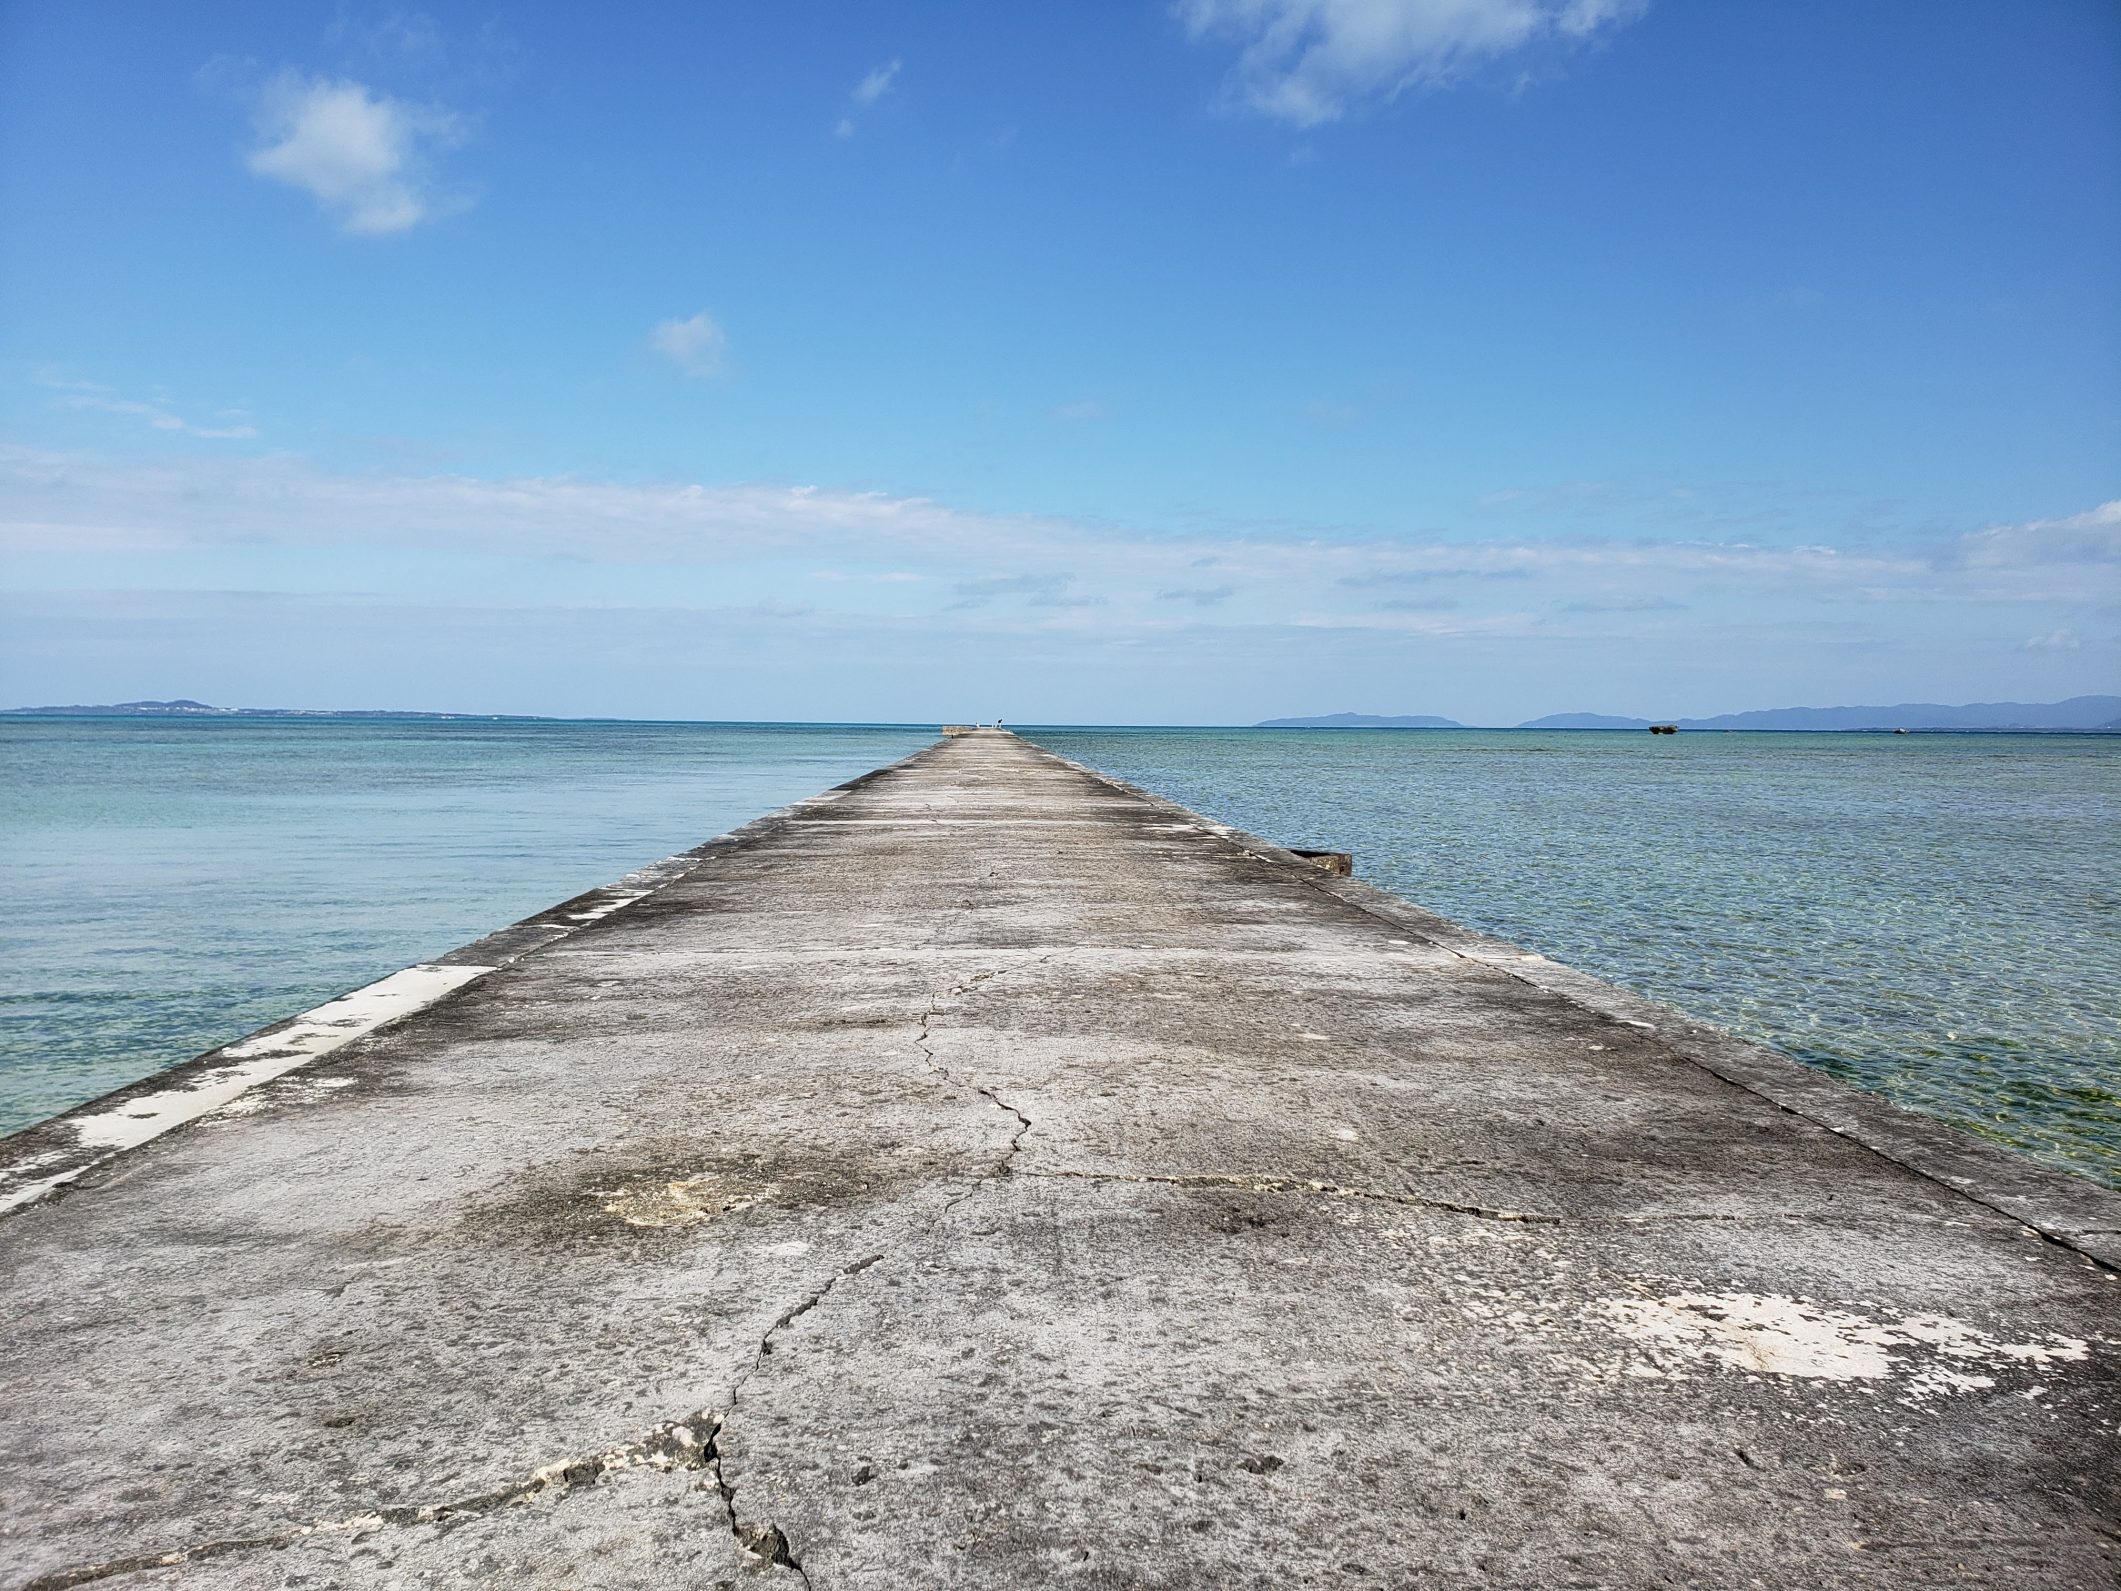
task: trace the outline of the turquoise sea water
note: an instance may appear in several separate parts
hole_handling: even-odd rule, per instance
[[[1282,843],[1354,850],[1359,875],[1434,909],[1763,1040],[1825,1070],[2061,1165],[2121,1186],[2121,742],[2110,737],[1030,729],[1027,737]],[[482,933],[926,744],[933,731],[909,728],[305,720],[0,719],[0,856],[11,908],[0,928],[0,1130],[20,1126]]]
[[[1048,747],[1285,845],[1353,851],[1358,876],[1429,908],[1774,1046],[1829,1073],[2068,1169],[2121,1187],[2121,737],[2095,736],[1449,731],[1023,731]]]
[[[10,907],[0,923],[0,1132],[22,1126],[482,934],[929,744],[933,729],[327,719],[276,720],[0,719],[0,866]]]

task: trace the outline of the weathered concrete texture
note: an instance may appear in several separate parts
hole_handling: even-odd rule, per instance
[[[759,824],[650,894],[169,1135],[118,1155],[0,1225],[7,1305],[0,1549],[13,1584],[710,1586],[776,1578],[821,1587],[2108,1585],[2116,1563],[2121,1284],[2091,1253],[2117,1201],[1951,1140],[1960,1192],[1731,1080],[1752,1061],[1624,997],[1496,948],[990,731],[952,740],[841,795]],[[1890,1115],[1830,1089],[1821,1112],[1858,1132]],[[2043,1237],[1982,1194],[1990,1171],[2002,1198],[2061,1212]]]

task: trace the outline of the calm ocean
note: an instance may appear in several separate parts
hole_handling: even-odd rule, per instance
[[[329,719],[53,719],[0,719],[0,849],[11,907],[0,927],[0,1132],[16,1128],[425,958],[929,744],[933,729]]]
[[[2121,738],[2091,737],[1053,729],[1027,737],[1278,842],[1355,851],[1359,875],[1433,909],[1767,1042],[1824,1070],[2059,1165],[2121,1187]],[[920,747],[933,733],[915,728],[306,720],[0,719],[0,838],[12,907],[0,932],[0,1131],[20,1126],[425,957]]]

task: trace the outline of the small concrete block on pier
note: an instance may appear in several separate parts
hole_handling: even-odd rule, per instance
[[[2116,1569],[2121,1471],[2121,1199],[1916,1120],[1737,1041],[992,731],[975,731],[703,847],[621,901],[489,942],[457,989],[105,1160],[0,1222],[0,1560],[7,1585],[816,1587],[2110,1586]],[[70,1143],[66,1117],[0,1148],[18,1182]]]

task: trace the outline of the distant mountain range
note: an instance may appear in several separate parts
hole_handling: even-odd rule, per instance
[[[1654,720],[1686,730],[1821,731],[1826,730],[2031,731],[2121,732],[2121,695],[2086,695],[2048,704],[1982,703],[1955,706],[1927,703],[1874,706],[1767,709],[1692,719]],[[384,718],[447,721],[552,721],[532,715],[325,709],[224,708],[186,699],[95,705],[46,706],[0,709],[0,716],[287,718]],[[1456,729],[1472,727],[1435,715],[1380,715],[1347,712],[1262,721],[1256,728]],[[1651,726],[1652,719],[1581,712],[1552,714],[1514,727],[1525,729],[1642,730]]]
[[[0,716],[133,717],[360,718],[399,718],[452,721],[546,721],[527,715],[476,714],[381,710],[288,709],[272,708],[222,708],[186,699],[145,701],[100,705],[43,706],[0,710]]]
[[[1998,702],[1953,706],[1929,703],[1817,708],[1800,707],[1749,711],[1705,718],[1656,720],[1676,724],[1681,730],[1823,731],[1842,730],[2023,731],[2121,731],[2121,695],[2088,695],[2048,704]],[[1468,727],[1434,716],[1387,716],[1343,713],[1322,716],[1268,720],[1256,727],[1291,728],[1455,728]],[[1549,715],[1516,727],[1528,729],[1648,729],[1651,719],[1578,712]]]

